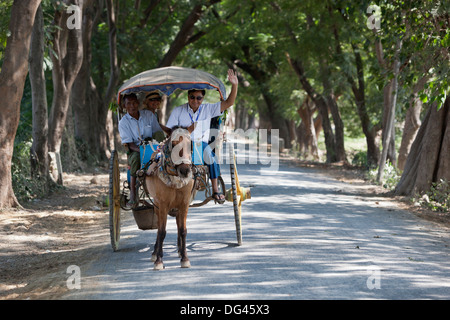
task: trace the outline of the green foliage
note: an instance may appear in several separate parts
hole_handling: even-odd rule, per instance
[[[389,190],[394,190],[396,186],[400,180],[401,176],[401,172],[396,168],[394,167],[390,161],[387,161],[384,168],[382,186],[385,188]],[[376,183],[377,179],[377,175],[379,168],[377,167],[378,168],[369,170],[368,175],[369,180],[375,183]]]
[[[48,189],[46,180],[38,177],[31,177],[30,156],[31,140],[15,143],[14,147],[14,151],[12,159],[12,166],[11,170],[12,174],[12,183],[14,192],[19,202],[24,203],[38,197],[45,196]]]
[[[449,181],[441,178],[439,182],[433,182],[429,191],[425,193],[421,196],[420,195],[412,199],[412,201],[418,203],[422,206],[437,212],[450,212],[450,185]]]
[[[352,161],[352,165],[362,167],[367,167],[367,151],[358,151],[353,157]]]
[[[393,73],[379,65],[375,50],[375,40],[380,39],[387,66],[393,63],[395,41],[400,37],[403,43],[400,59],[402,65],[399,79],[397,123],[402,121],[409,105],[414,85],[425,76],[430,78],[419,95],[425,104],[435,103],[439,108],[450,92],[448,49],[450,45],[450,30],[448,24],[449,1],[358,1],[342,0],[322,1],[263,0],[259,1],[241,0],[223,0],[205,9],[191,35],[199,37],[185,46],[173,64],[202,69],[216,75],[227,85],[226,70],[234,66],[250,85],[239,87],[238,104],[254,115],[267,115],[268,109],[263,92],[275,102],[275,116],[301,123],[297,110],[306,97],[297,75],[286,60],[286,53],[302,60],[308,80],[318,93],[324,93],[323,76],[330,82],[345,128],[346,137],[354,138],[363,136],[354,93],[348,79],[352,77],[357,83],[356,55],[362,58],[365,101],[371,127],[378,125],[382,121],[383,89]],[[142,71],[155,68],[164,56],[194,5],[208,1],[169,0],[160,2],[154,9],[146,23],[141,24],[148,1],[142,1],[139,11],[135,7],[137,1],[125,0],[114,3],[117,9],[116,22],[121,82]],[[27,81],[21,107],[21,120],[16,137],[14,175],[16,192],[29,198],[36,195],[29,182],[28,153],[31,136],[31,89]],[[105,6],[92,33],[91,49],[92,59],[90,67],[91,77],[99,95],[104,96],[110,75],[109,56],[109,31]],[[45,64],[49,107],[52,99],[51,59],[52,23],[57,0],[43,0],[46,45]],[[3,0],[0,4],[0,63],[6,43],[12,0]],[[381,30],[374,32],[367,27],[367,7],[373,3],[381,8]],[[389,163],[385,170],[385,188],[393,189],[400,176]],[[355,150],[352,164],[366,167],[367,158],[366,151]],[[175,93],[168,101],[169,108],[186,102],[186,95]],[[257,81],[237,62],[249,65],[263,76]],[[89,159],[88,146],[76,142],[83,159]],[[206,101],[217,101],[217,96],[208,92]],[[114,102],[108,105],[114,112],[118,107]]]
[[[117,100],[112,101],[109,105],[108,108],[108,109],[112,111],[116,116],[119,110],[119,103],[118,105]]]
[[[10,35],[9,26],[11,6],[12,6],[13,0],[6,0],[0,2],[0,66],[2,65],[3,59],[3,54],[6,47],[6,45],[7,37]],[[0,69],[1,71],[1,66]]]

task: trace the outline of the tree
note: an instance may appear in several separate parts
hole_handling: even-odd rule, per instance
[[[75,27],[69,28],[66,23],[69,16],[64,5],[55,10],[54,22],[56,27],[53,36],[53,49],[54,53],[52,56],[53,67],[52,72],[53,86],[54,92],[49,121],[49,151],[59,153],[60,151],[63,134],[69,109],[69,100],[73,84],[82,64],[83,53],[81,28]],[[67,0],[63,3],[67,6],[72,5],[77,6],[82,13],[84,0]]]
[[[395,194],[412,196],[429,190],[432,183],[437,183],[441,179],[450,180],[450,99],[448,95],[450,84],[448,77],[450,70],[450,20],[449,16],[450,8],[450,3],[446,2],[438,3],[428,3],[424,6],[418,2],[414,1],[408,5],[418,10],[412,10],[413,14],[406,16],[407,33],[404,42],[407,52],[415,52],[420,48],[420,55],[411,53],[411,60],[419,65],[416,70],[423,71],[415,78],[418,85],[425,76],[425,80],[430,79],[424,86],[424,90],[419,93],[419,97],[427,106],[427,112],[409,152],[401,178],[395,190]],[[431,64],[432,68],[424,67]]]
[[[42,3],[37,10],[31,39],[31,43],[29,59],[29,75],[32,92],[32,103],[33,119],[32,132],[33,142],[30,150],[31,174],[35,179],[41,179],[46,182],[49,176],[48,141],[48,120],[46,88],[43,62],[44,62],[45,41],[44,30],[44,20]],[[43,183],[44,186],[48,183]]]
[[[397,98],[398,88],[398,78],[400,70],[400,62],[399,57],[402,45],[403,40],[398,36],[395,47],[395,53],[393,65],[393,79],[388,84],[385,88],[385,97],[388,97],[385,100],[385,106],[384,108],[386,121],[383,121],[385,125],[383,129],[383,147],[381,155],[379,161],[379,167],[377,177],[377,181],[380,182],[383,177],[384,169],[389,149],[391,148],[392,144],[392,138],[395,133],[394,123],[395,119]],[[392,147],[394,151],[391,159],[395,164],[395,145]]]
[[[195,5],[194,5],[187,17],[182,23],[175,37],[171,43],[169,48],[157,65],[157,67],[166,67],[172,65],[177,57],[185,47],[197,41],[208,32],[204,30],[200,30],[194,34],[196,24],[208,10],[211,7],[215,4],[221,2],[221,0],[210,0],[199,2]],[[167,99],[164,98],[160,111],[161,118],[163,121],[166,117],[167,111]]]
[[[270,84],[271,76],[278,73],[276,65],[273,61],[267,61],[264,69],[259,66],[258,60],[254,60],[255,55],[251,54],[250,46],[245,45],[241,48],[244,53],[243,60],[239,59],[236,55],[232,59],[236,66],[240,68],[246,72],[254,79],[255,83],[260,90],[262,96],[267,107],[267,111],[259,110],[260,118],[266,123],[265,128],[270,129],[279,129],[280,137],[284,139],[286,147],[290,147],[290,136],[287,127],[286,121],[282,115],[282,111],[280,110],[276,95],[271,91]]]
[[[290,100],[284,97],[290,97],[290,90],[279,86],[280,80],[285,79],[285,73],[280,69],[285,63],[283,47],[276,44],[276,34],[267,20],[272,9],[271,5],[265,1],[254,2],[250,1],[225,1],[213,13],[216,20],[208,34],[201,43],[201,48],[212,53],[209,57],[209,64],[220,64],[239,69],[248,81],[249,86],[245,86],[238,96],[244,101],[251,101],[253,107],[245,109],[252,110],[259,115],[259,128],[270,129],[279,129],[280,136],[285,142],[285,146],[289,147],[291,142],[296,137],[291,135],[293,131],[289,129],[290,121],[286,119],[286,111],[293,106]],[[237,102],[239,108],[245,108]]]
[[[158,67],[163,67],[170,66],[174,61],[177,56],[185,46],[196,41],[206,33],[203,31],[199,32],[194,35],[192,35],[196,23],[201,17],[207,9],[214,4],[219,2],[222,0],[210,0],[203,3],[199,3],[194,6],[189,14],[181,26],[174,40],[173,40],[169,49],[161,60],[158,64]]]
[[[28,58],[32,31],[36,13],[41,1],[37,0],[24,1],[16,0],[13,4],[11,11],[11,16],[9,28],[11,34],[8,38],[1,71],[0,74],[0,94],[3,100],[0,116],[0,208],[2,208],[19,205],[13,191],[11,176],[11,161],[13,152],[14,140],[19,123],[20,109],[20,104],[24,89],[24,85],[28,71]]]
[[[107,150],[101,150],[103,146],[98,140],[100,135],[98,121],[98,114],[103,102],[96,90],[92,78],[92,50],[92,38],[102,15],[104,11],[104,0],[86,1],[83,13],[82,37],[83,45],[83,61],[72,88],[70,100],[70,104],[72,108],[74,123],[74,132],[75,138],[88,148],[83,152],[79,152],[82,160],[87,152],[98,157]],[[110,79],[115,78],[112,75]]]
[[[450,98],[448,97],[440,110],[434,105],[430,106],[415,139],[405,165],[405,169],[395,190],[395,194],[411,196],[425,192],[429,190],[433,182],[439,182],[441,178],[450,181]]]
[[[78,140],[87,147],[85,151],[102,161],[106,161],[110,157],[110,152],[114,147],[114,143],[112,115],[109,105],[115,96],[115,92],[120,80],[120,64],[117,49],[117,37],[118,31],[116,23],[117,9],[111,0],[106,0],[106,17],[108,28],[107,39],[108,55],[101,56],[109,59],[109,77],[108,84],[104,90],[100,90],[95,84],[92,72],[93,67],[92,50],[93,34],[98,31],[96,30],[104,11],[104,1],[92,0],[86,3],[83,15],[84,22],[82,31],[83,51],[83,61],[80,70],[74,83],[71,98],[71,104],[74,116],[75,135]]]
[[[297,111],[300,116],[302,121],[297,129],[298,135],[299,151],[306,156],[310,154],[313,156],[315,160],[319,160],[318,145],[317,139],[321,128],[321,117],[313,118],[313,116],[317,108],[312,102],[310,97],[307,95],[302,104]]]
[[[336,6],[330,8],[331,27],[334,37],[336,62],[342,71],[346,80],[350,86],[354,99],[363,132],[366,140],[367,150],[367,167],[376,167],[379,160],[379,148],[376,142],[377,132],[380,126],[374,125],[369,114],[367,103],[367,90],[368,84],[366,80],[366,65],[370,65],[371,59],[369,50],[359,43],[366,43],[368,30],[362,24],[365,20],[364,12],[365,7],[353,2],[333,4]],[[346,43],[350,50],[345,51],[342,46]],[[367,58],[363,59],[365,53]]]
[[[425,75],[412,87],[412,96],[408,104],[409,107],[406,112],[405,118],[405,122],[403,130],[402,138],[397,161],[397,167],[400,171],[404,170],[405,163],[410,150],[412,144],[420,127],[421,123],[420,115],[422,110],[423,103],[418,94],[419,91],[423,90],[425,84],[429,79],[429,75]]]
[[[327,66],[330,59],[328,46],[323,47],[324,39],[319,40],[319,45],[315,45],[312,40],[307,45],[303,40],[301,44],[298,39],[303,39],[294,32],[295,29],[300,29],[305,38],[311,40],[314,35],[323,37],[332,36],[331,32],[325,35],[323,32],[324,19],[320,12],[315,11],[316,7],[310,7],[308,4],[304,10],[312,10],[306,12],[306,17],[301,18],[295,14],[291,19],[284,22],[287,37],[291,40],[291,48],[286,55],[289,62],[298,77],[303,88],[317,107],[322,120],[322,124],[324,132],[327,155],[327,162],[336,162],[346,160],[344,144],[344,138],[343,125],[334,95],[334,86],[329,79],[331,68]],[[323,89],[321,93],[308,77],[308,71],[306,68],[306,60],[312,56],[316,58],[319,66],[319,73],[318,80],[322,83]],[[289,3],[287,8],[282,8],[279,4],[274,4],[276,11],[288,13],[292,11]],[[310,57],[302,57],[301,50],[302,47],[313,47],[310,51]],[[335,133],[333,130],[329,116],[329,111],[331,111],[335,125]],[[318,23],[313,22],[315,18]],[[318,15],[313,18],[313,14]],[[288,22],[291,20],[293,25]]]

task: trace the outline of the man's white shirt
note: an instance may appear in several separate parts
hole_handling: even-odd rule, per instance
[[[189,127],[192,123],[196,122],[197,124],[194,131],[190,134],[193,141],[202,141],[208,143],[209,139],[211,118],[213,118],[221,115],[221,101],[213,104],[209,103],[205,103],[200,105],[196,112],[195,112],[189,107],[188,103],[175,108],[172,112],[170,116],[166,125],[167,127],[172,128],[176,126],[185,127]]]
[[[139,111],[139,121],[129,115],[128,113],[123,116],[119,123],[119,131],[122,143],[122,144],[134,142],[137,146],[144,138],[152,137],[154,133],[162,130],[155,115],[151,111],[143,109]]]

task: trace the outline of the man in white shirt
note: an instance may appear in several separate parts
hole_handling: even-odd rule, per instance
[[[175,108],[172,112],[166,125],[170,129],[176,126],[188,127],[194,123],[197,124],[191,135],[193,141],[202,141],[203,148],[204,160],[208,167],[210,175],[213,191],[213,196],[220,204],[226,200],[223,194],[218,192],[217,178],[220,174],[220,167],[215,161],[215,156],[208,144],[211,118],[217,117],[234,104],[237,95],[238,85],[238,78],[231,68],[228,72],[228,79],[233,86],[227,100],[211,104],[207,103],[203,104],[202,102],[205,94],[205,90],[192,90],[188,91],[188,103]]]
[[[130,167],[130,200],[127,205],[132,208],[136,203],[135,195],[136,183],[136,171],[140,169],[140,143],[147,138],[151,138],[154,133],[162,130],[154,113],[148,110],[139,110],[139,102],[136,95],[133,93],[125,96],[123,100],[127,113],[119,122],[119,132],[122,143],[127,149],[127,154],[128,164]]]

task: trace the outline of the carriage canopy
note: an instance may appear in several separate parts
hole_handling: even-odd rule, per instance
[[[122,96],[131,93],[138,93],[155,91],[156,90],[168,96],[178,89],[185,90],[197,89],[202,90],[218,90],[222,101],[226,99],[226,92],[224,84],[216,77],[202,70],[181,67],[169,66],[171,67],[166,67],[148,70],[134,76],[125,82],[119,89],[117,97],[118,104],[121,105],[121,100]]]

